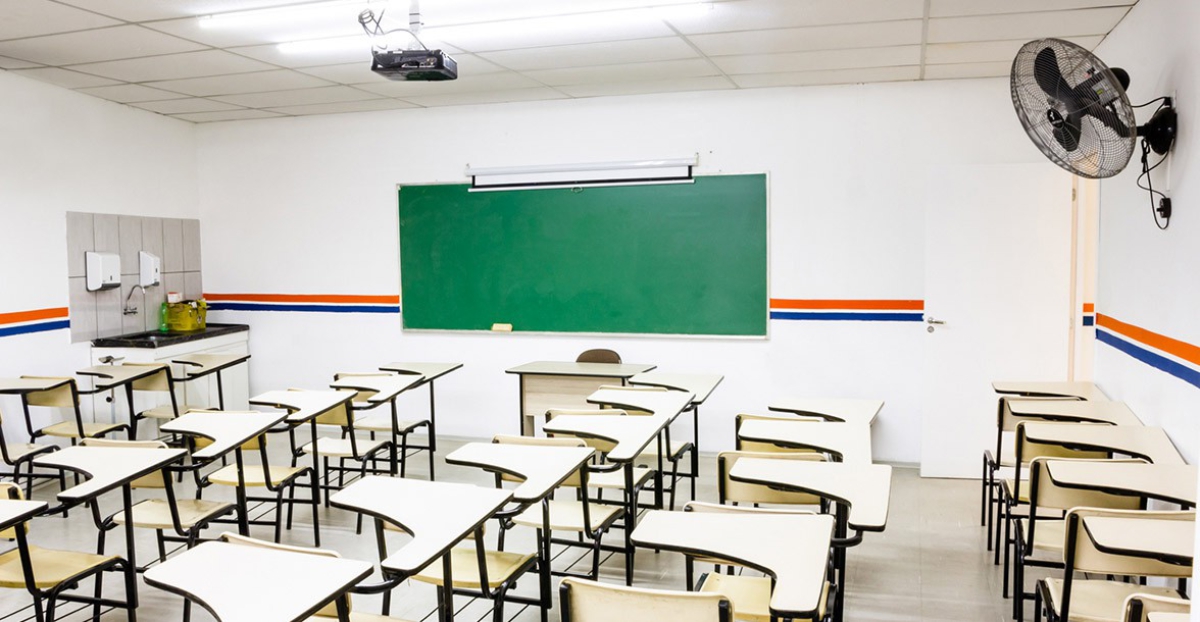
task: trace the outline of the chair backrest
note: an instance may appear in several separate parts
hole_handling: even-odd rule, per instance
[[[170,367],[164,365],[161,370],[143,378],[134,381],[130,384],[134,390],[153,391],[170,391],[172,388],[173,378],[171,374]],[[123,363],[127,366],[142,366],[161,365],[158,363]]]
[[[78,395],[74,379],[65,377],[69,382],[55,388],[43,391],[30,392],[24,396],[28,405],[63,408],[75,408],[78,404]],[[26,379],[46,379],[63,380],[64,378],[35,376],[20,376]]]
[[[0,498],[5,499],[23,500],[25,497],[23,490],[16,484],[9,482],[0,482]],[[0,539],[11,540],[17,538],[16,534],[15,527],[10,527],[0,531]],[[26,532],[28,532],[29,526],[29,522],[24,523]]]
[[[280,544],[239,535],[233,533],[225,532],[219,537],[222,541],[233,544],[283,551],[335,558],[340,558],[340,554],[335,551],[326,549],[302,547]],[[335,600],[315,613],[313,617],[338,619],[338,614]],[[350,602],[350,596],[347,592],[347,604],[349,610]]]
[[[765,442],[751,441],[740,439],[738,433],[744,421],[757,420],[763,420],[776,421],[781,420],[820,423],[826,420],[816,417],[784,415],[763,415],[742,413],[735,416],[735,447],[739,451],[762,453],[811,454],[820,453],[810,449],[788,448]]]
[[[549,421],[558,416],[563,415],[604,416],[624,416],[628,414],[625,410],[617,409],[549,409],[546,413],[546,420]],[[617,445],[613,442],[601,439],[583,438],[584,442],[601,454],[607,454]],[[548,433],[548,437],[555,438],[570,437],[568,438],[578,438],[565,433],[553,434]]]
[[[587,443],[582,439],[574,437],[536,437],[509,435],[496,435],[493,439],[493,443],[502,444],[534,446],[579,447],[587,447]],[[577,470],[560,485],[571,487],[580,487],[580,477]],[[524,478],[502,473],[500,477],[503,481],[514,482],[522,482]]]
[[[1190,613],[1190,601],[1180,598],[1170,598],[1157,595],[1140,593],[1131,595],[1125,599],[1123,622],[1148,622],[1150,613]]]
[[[718,454],[717,463],[718,499],[721,504],[740,503],[761,503],[791,505],[815,505],[821,503],[821,498],[813,494],[775,490],[764,485],[734,481],[728,474],[739,459],[746,458],[756,458],[786,460],[817,461],[824,461],[824,455],[816,453],[789,453],[767,452],[725,451]]]
[[[623,361],[618,353],[610,349],[589,349],[578,355],[576,362],[585,363],[602,363],[619,364]]]
[[[80,440],[81,446],[98,447],[111,447],[145,449],[165,449],[169,447],[163,442],[155,440],[123,440],[99,438],[85,438]],[[170,476],[164,471],[148,474],[130,482],[131,488],[163,488],[167,485],[163,479]]]
[[[1106,553],[1099,550],[1084,529],[1083,519],[1089,517],[1127,517],[1166,520],[1195,521],[1195,511],[1147,511],[1088,508],[1074,508],[1068,512],[1066,533],[1064,543],[1066,570],[1071,571],[1104,575],[1190,578],[1192,574],[1192,567],[1172,564],[1148,558]]]
[[[562,581],[560,589],[560,601],[563,622],[610,622],[615,619],[624,622],[661,622],[665,620],[685,620],[689,622],[729,622],[733,617],[732,603],[728,597],[717,593],[667,591],[638,588],[602,583],[583,579],[567,578]]]
[[[349,373],[342,372],[334,374],[334,380],[336,381],[348,378],[375,377],[385,377],[395,375],[384,372],[375,372]],[[355,391],[354,401],[364,401],[370,399],[378,392],[367,390],[337,389],[343,391]]]

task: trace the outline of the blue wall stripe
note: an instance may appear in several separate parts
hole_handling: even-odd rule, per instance
[[[1200,389],[1200,372],[1185,365],[1122,339],[1100,328],[1096,333],[1097,340],[1110,346],[1144,363],[1178,378]]]
[[[852,312],[806,312],[784,311],[773,311],[769,315],[770,319],[791,320],[835,320],[858,321],[881,321],[918,322],[923,321],[923,313],[901,312],[866,312],[862,313]]]
[[[48,331],[69,328],[70,324],[69,320],[59,320],[50,322],[4,327],[0,327],[0,337]]]
[[[1082,320],[1083,326],[1094,326],[1095,322],[1095,316],[1084,316]]]
[[[295,312],[357,313],[391,313],[398,314],[401,309],[397,306],[340,305],[302,304],[273,304],[230,302],[210,303],[209,309],[216,311],[226,310],[239,311],[270,311]]]

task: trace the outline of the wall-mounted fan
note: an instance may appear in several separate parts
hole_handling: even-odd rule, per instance
[[[1177,119],[1170,97],[1154,100],[1161,104],[1148,123],[1138,126],[1126,93],[1129,83],[1129,74],[1120,68],[1110,68],[1088,50],[1068,41],[1049,38],[1032,41],[1022,46],[1013,62],[1010,81],[1012,101],[1024,129],[1037,146],[1049,159],[1070,172],[1088,178],[1099,179],[1114,176],[1126,167],[1137,145],[1137,137],[1142,137],[1142,173],[1137,184],[1150,192],[1156,220],[1169,221],[1171,209],[1170,199],[1152,188],[1149,172],[1163,162],[1173,143],[1177,128]],[[1149,164],[1150,150],[1163,157],[1155,163]],[[1161,197],[1158,206],[1154,207],[1155,195]]]

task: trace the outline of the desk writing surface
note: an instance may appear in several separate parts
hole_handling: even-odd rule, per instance
[[[1148,614],[1148,622],[1190,622],[1191,618],[1190,613],[1174,612],[1152,612]]]
[[[71,383],[74,379],[63,377],[23,377],[19,378],[6,378],[0,379],[0,394],[8,394],[17,395],[50,390]]]
[[[118,386],[129,383],[155,374],[168,367],[164,362],[156,364],[130,364],[108,365],[97,365],[78,370],[77,375],[92,376],[96,388],[101,389]]]
[[[818,417],[829,420],[872,425],[884,405],[884,401],[874,399],[824,398],[793,397],[777,399],[767,406],[770,411],[787,412],[802,416]]]
[[[785,488],[789,490],[810,493],[844,503],[849,506],[848,521],[851,527],[860,530],[881,531],[886,527],[890,502],[892,468],[888,465],[780,460],[757,458],[741,458],[734,464],[729,475],[732,480]]]
[[[527,374],[538,375],[587,376],[608,377],[622,379],[627,379],[637,374],[654,369],[655,365],[619,363],[594,363],[543,361],[538,361],[507,369],[506,373],[523,375]]]
[[[657,415],[664,415],[673,418],[686,409],[694,400],[694,394],[683,391],[657,391],[614,389],[602,389],[592,393],[586,398],[590,404],[607,405],[614,408],[648,412]]]
[[[334,506],[379,517],[399,526],[412,535],[413,539],[380,563],[384,569],[407,576],[414,574],[441,556],[504,506],[513,497],[510,491],[467,484],[374,476],[366,476],[331,496],[330,503]]]
[[[191,411],[164,423],[159,428],[164,432],[194,435],[209,439],[213,443],[192,453],[193,458],[199,460],[208,460],[220,457],[263,433],[286,418],[286,414],[278,412],[272,413],[253,411],[240,412],[230,411]]]
[[[1104,552],[1150,558],[1181,565],[1191,565],[1194,553],[1195,537],[1195,520],[1169,520],[1149,518],[1101,516],[1089,516],[1082,519],[1083,527],[1097,548]]]
[[[1197,502],[1197,466],[1184,464],[1152,464],[1109,461],[1074,460],[1047,460],[1046,467],[1050,479],[1060,486],[1100,490],[1120,494],[1134,494],[1163,501],[1194,506]]]
[[[673,419],[673,415],[664,415],[649,416],[621,415],[560,415],[547,422],[542,429],[549,434],[566,434],[609,441],[616,444],[605,458],[609,461],[616,463],[630,463],[639,456],[642,452]]]
[[[1157,464],[1185,464],[1184,460],[1162,428],[1146,426],[1118,426],[1089,423],[1037,422],[1027,422],[1023,424],[1027,440],[1066,447],[1108,451],[1140,457]]]
[[[339,389],[351,389],[357,391],[370,391],[375,393],[366,401],[373,404],[384,403],[393,400],[401,393],[423,383],[425,376],[410,374],[382,374],[380,375],[346,375],[330,384],[330,388]]]
[[[30,519],[44,511],[49,505],[43,501],[21,500],[16,499],[0,498],[0,531]]]
[[[594,449],[583,447],[573,447],[473,442],[464,445],[445,457],[446,463],[496,470],[526,478],[512,492],[514,501],[523,502],[537,501],[546,496],[588,461],[594,453]]]
[[[1088,381],[1071,381],[1067,382],[1043,381],[994,381],[992,385],[995,393],[1027,396],[1072,397],[1085,400],[1109,400],[1107,396],[1095,383]]]
[[[190,379],[197,378],[214,373],[239,364],[250,359],[252,355],[248,354],[187,354],[171,360],[172,363],[182,365],[185,376]]]
[[[710,556],[738,562],[772,575],[777,580],[769,601],[771,612],[780,617],[800,616],[818,609],[824,585],[834,524],[833,516],[826,515],[788,515],[685,512],[650,510],[641,519],[632,534],[632,541],[639,546],[659,548],[688,554]]]
[[[186,455],[186,450],[180,449],[72,446],[40,456],[34,460],[34,466],[60,468],[81,472],[89,477],[86,481],[58,493],[56,498],[65,502],[85,501],[140,477],[151,473],[180,460]]]
[[[1069,421],[1089,421],[1119,425],[1139,426],[1144,424],[1124,402],[1110,401],[1055,400],[1023,399],[1008,399],[1009,411],[1016,417],[1028,417]]]
[[[275,390],[250,398],[249,403],[257,405],[283,409],[291,411],[287,418],[289,422],[296,423],[304,422],[351,402],[354,394],[347,391],[293,390]]]
[[[424,376],[423,382],[430,382],[462,367],[462,363],[413,362],[394,362],[381,366],[379,370],[404,374],[412,374]]]
[[[839,457],[841,462],[852,463],[872,463],[872,455],[870,429],[868,425],[855,423],[752,419],[743,422],[737,436],[744,440],[771,443],[784,446],[813,449],[833,454]]]
[[[223,622],[293,622],[304,620],[372,573],[372,564],[363,561],[225,542],[205,542],[147,570],[144,575],[147,584],[173,593],[190,596],[212,612]]]
[[[655,371],[649,371],[637,374],[629,378],[629,384],[634,385],[664,387],[673,390],[690,392],[696,394],[692,401],[698,405],[705,402],[718,385],[723,381],[724,376],[719,374],[676,373]]]

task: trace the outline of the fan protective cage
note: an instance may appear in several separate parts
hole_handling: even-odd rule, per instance
[[[1012,101],[1018,117],[1027,134],[1047,157],[1064,169],[1086,178],[1099,179],[1116,175],[1128,164],[1136,145],[1136,120],[1126,92],[1114,74],[1100,59],[1084,48],[1068,41],[1049,38],[1027,42],[1018,52],[1013,62],[1010,81]],[[1080,121],[1080,134],[1076,149],[1069,150],[1055,137],[1055,118],[1061,121],[1090,107],[1073,102],[1061,101],[1041,88],[1039,80],[1057,81],[1068,91],[1086,83],[1093,85],[1088,90],[1094,106],[1102,106],[1124,124],[1125,132],[1120,132],[1090,115],[1082,114]],[[1037,75],[1036,58],[1047,48],[1054,50],[1060,75]]]

